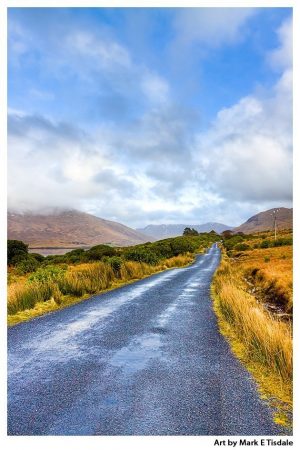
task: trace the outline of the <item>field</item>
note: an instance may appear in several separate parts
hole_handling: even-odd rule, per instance
[[[268,399],[277,410],[275,421],[288,426],[291,421],[292,395],[292,279],[292,257],[291,232],[286,231],[280,233],[275,243],[272,233],[261,233],[251,236],[244,236],[233,246],[231,241],[236,238],[225,239],[223,243],[223,260],[214,278],[212,289],[214,308],[218,318],[221,331],[229,341],[234,352],[242,361],[253,375],[257,382],[262,396]]]

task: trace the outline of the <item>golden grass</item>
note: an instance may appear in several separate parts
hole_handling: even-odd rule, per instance
[[[242,361],[253,375],[259,385],[261,394],[269,398],[273,398],[273,404],[277,409],[276,421],[288,423],[287,417],[290,413],[292,402],[292,331],[290,323],[283,322],[271,315],[257,299],[245,290],[243,279],[245,271],[255,260],[255,267],[261,260],[260,250],[253,250],[247,260],[241,261],[237,260],[233,262],[225,257],[215,275],[212,286],[212,295],[214,302],[214,307],[221,331],[229,341],[234,352]],[[281,265],[280,260],[269,273],[266,266],[266,273],[273,277]],[[271,250],[273,259],[275,251],[284,249],[275,248]]]
[[[102,262],[90,263],[69,266],[65,276],[55,282],[39,283],[36,282],[28,284],[26,276],[16,278],[8,285],[8,324],[13,325],[18,323],[49,312],[57,310],[78,302],[87,298],[94,294],[107,291],[146,277],[154,273],[159,272],[174,267],[182,267],[194,262],[194,255],[190,254],[186,254],[164,260],[158,266],[153,266],[143,263],[131,261],[123,261],[119,276],[116,275],[110,265]]]
[[[292,246],[279,247],[262,249],[257,249],[245,251],[238,259],[233,260],[232,264],[245,274],[246,277],[251,277],[256,286],[260,288],[262,292],[268,300],[282,304],[284,310],[288,313],[292,313],[293,297],[293,253]]]

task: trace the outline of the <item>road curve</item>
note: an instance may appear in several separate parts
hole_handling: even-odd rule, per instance
[[[210,300],[210,285],[213,274],[219,263],[220,252],[215,243],[206,254],[199,256],[191,267],[170,270],[90,299],[68,308],[13,327],[8,330],[8,435],[276,435],[283,433],[272,421],[270,408],[259,399],[254,382],[232,353],[227,343],[220,334]]]

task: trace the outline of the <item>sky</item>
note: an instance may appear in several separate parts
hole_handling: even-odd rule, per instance
[[[8,8],[8,206],[11,211],[45,212],[73,208],[134,227],[166,223],[200,224],[210,221],[236,226],[258,212],[275,207],[292,207],[292,9],[286,8]]]

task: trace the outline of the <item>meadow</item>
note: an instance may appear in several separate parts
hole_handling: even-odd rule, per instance
[[[272,233],[259,233],[251,236],[229,237],[223,240],[223,256],[221,264],[214,277],[212,288],[212,296],[221,331],[230,343],[233,350],[253,375],[257,382],[262,396],[268,399],[276,409],[275,422],[284,425],[289,425],[291,421],[292,397],[292,377],[293,373],[292,362],[293,351],[292,342],[292,314],[293,310],[292,289],[292,235],[290,231],[282,231],[275,241]]]

